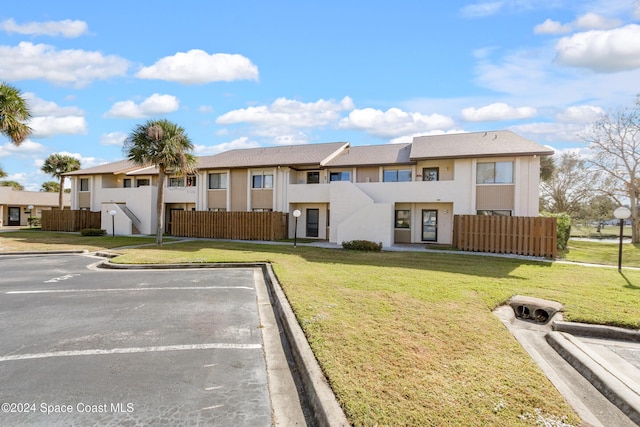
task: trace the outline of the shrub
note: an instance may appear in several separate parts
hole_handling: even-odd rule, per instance
[[[81,235],[84,236],[102,236],[106,235],[106,230],[102,229],[90,228],[86,228],[88,229],[82,229],[81,231]]]
[[[343,249],[366,251],[374,251],[378,252],[382,250],[382,243],[377,243],[365,240],[355,240],[351,241],[346,241],[342,242]]]
[[[552,217],[557,219],[557,248],[564,251],[567,247],[571,232],[571,220],[570,216],[566,213],[556,213],[542,212],[539,216],[546,217]]]

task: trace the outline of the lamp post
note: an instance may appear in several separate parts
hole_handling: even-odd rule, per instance
[[[301,211],[297,209],[293,211],[293,215],[295,218],[294,237],[294,247],[297,247],[297,227],[298,219],[301,215]]]
[[[29,205],[28,207],[29,211],[29,219],[28,217],[29,228],[32,228],[32,221],[33,223],[32,216],[32,211],[34,207],[33,205]]]
[[[115,210],[111,210],[110,212],[109,210],[109,215],[111,216],[112,220],[112,237],[115,237],[115,216],[117,212]]]
[[[618,272],[621,272],[622,262],[622,254],[623,232],[623,226],[626,219],[630,217],[631,213],[630,209],[623,207],[619,207],[614,211],[614,215],[620,222],[620,234],[619,247],[618,268]]]

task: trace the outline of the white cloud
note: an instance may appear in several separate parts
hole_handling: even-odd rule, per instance
[[[67,134],[87,134],[87,123],[84,117],[76,116],[59,117],[49,116],[43,117],[33,117],[28,124],[33,129],[32,136],[37,137],[49,137],[54,135]]]
[[[532,107],[513,107],[504,103],[494,103],[477,109],[473,107],[465,108],[462,111],[462,118],[467,121],[477,122],[478,121],[496,121],[505,120],[522,119],[534,117],[537,113],[536,109]]]
[[[571,32],[573,27],[569,24],[561,24],[560,22],[547,19],[541,24],[534,26],[534,34],[562,34]]]
[[[120,132],[111,132],[113,133],[102,134],[100,137],[100,144],[110,146],[122,146],[124,141],[127,137],[127,134]]]
[[[195,49],[187,52],[179,52],[172,56],[164,57],[151,66],[142,68],[135,76],[142,79],[152,79],[173,81],[185,84],[203,84],[217,81],[252,80],[258,80],[258,68],[247,58],[238,54],[209,54],[202,50]]]
[[[62,85],[71,85],[77,87],[83,87],[95,80],[103,80],[118,76],[125,76],[129,65],[128,61],[115,55],[105,55],[101,53],[81,50],[58,50],[53,46],[42,44],[35,44],[28,42],[22,42],[15,46],[0,46],[0,56],[2,60],[2,67],[0,67],[0,79],[14,81],[43,79],[52,83]]]
[[[134,101],[129,100],[116,102],[104,116],[111,118],[141,118],[164,114],[176,111],[179,107],[179,101],[175,96],[169,95],[163,95],[155,93],[137,105]]]
[[[305,103],[280,97],[269,106],[249,107],[245,109],[233,110],[217,118],[215,123],[222,124],[248,123],[264,127],[284,126],[288,128],[299,128],[318,127],[330,125],[340,119],[340,112],[354,108],[353,102],[350,97],[345,97],[339,103],[332,100],[327,101],[322,99],[314,103]]]
[[[387,112],[371,108],[352,110],[348,117],[341,120],[338,126],[342,129],[351,129],[362,130],[374,136],[385,138],[394,138],[409,134],[421,133],[441,129],[446,129],[451,127],[455,124],[450,117],[438,114],[425,115],[420,113],[410,113],[397,108],[392,108],[386,111]]]
[[[605,113],[603,109],[596,106],[585,105],[583,106],[572,106],[557,114],[556,119],[561,122],[568,123],[592,123],[600,118]]]
[[[577,29],[582,30],[606,30],[615,28],[621,25],[621,20],[609,18],[596,13],[590,12],[579,17],[571,23],[562,24],[561,22],[548,19],[541,24],[534,26],[534,34],[563,34],[568,33]]]
[[[585,134],[589,128],[589,125],[582,124],[568,123],[539,122],[514,126],[509,128],[514,132],[524,136],[534,141],[540,142],[557,143],[558,141],[567,142],[583,142],[581,135]]]
[[[617,19],[611,19],[595,13],[588,13],[579,17],[575,20],[574,24],[577,28],[587,30],[603,30],[612,29],[617,27],[621,25],[621,21]]]
[[[505,5],[505,1],[494,1],[492,2],[482,2],[468,5],[463,7],[461,10],[462,15],[469,18],[475,18],[488,16],[493,15],[500,11]]]
[[[44,100],[36,96],[32,93],[24,93],[24,97],[28,103],[33,116],[52,116],[56,117],[73,116],[80,116],[84,115],[84,111],[76,106],[62,107],[54,102]]]
[[[591,31],[579,33],[560,39],[556,45],[556,61],[564,65],[590,69],[596,72],[615,72],[640,68],[640,29],[639,25],[632,24],[617,29],[605,31]]]
[[[41,152],[45,150],[44,146],[40,144],[27,139],[20,144],[20,146],[16,146],[12,143],[6,143],[0,147],[0,157],[6,157],[12,155],[29,155],[35,153]]]
[[[208,105],[202,105],[198,107],[197,111],[204,114],[211,113],[214,111],[213,107]]]
[[[247,137],[241,137],[230,142],[227,142],[211,146],[200,145],[194,144],[194,153],[198,155],[212,155],[217,154],[221,152],[236,149],[256,148],[260,146],[260,144],[254,141],[250,141]]]
[[[15,33],[29,35],[61,36],[68,38],[73,38],[78,37],[88,32],[88,26],[85,21],[75,20],[70,20],[38,22],[30,22],[23,24],[17,24],[14,19],[8,19],[0,23],[0,29],[8,33]]]
[[[466,131],[461,129],[451,129],[446,131],[440,130],[435,130],[427,132],[423,132],[407,135],[401,136],[397,138],[394,138],[389,141],[390,144],[411,143],[414,137],[427,136],[437,135],[450,134],[466,133]]]

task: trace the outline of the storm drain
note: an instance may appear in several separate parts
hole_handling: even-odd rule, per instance
[[[516,295],[510,299],[509,304],[513,310],[517,318],[534,322],[536,323],[545,324],[558,312],[562,310],[562,305],[558,302],[546,300],[538,298]]]

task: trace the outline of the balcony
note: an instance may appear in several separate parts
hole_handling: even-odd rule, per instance
[[[362,192],[373,199],[374,203],[410,203],[443,202],[455,203],[464,200],[468,201],[471,197],[472,185],[464,186],[459,181],[450,180],[446,181],[430,181],[394,182],[362,183],[350,184],[355,186]],[[287,190],[289,203],[329,203],[331,198],[331,184],[289,184]]]

